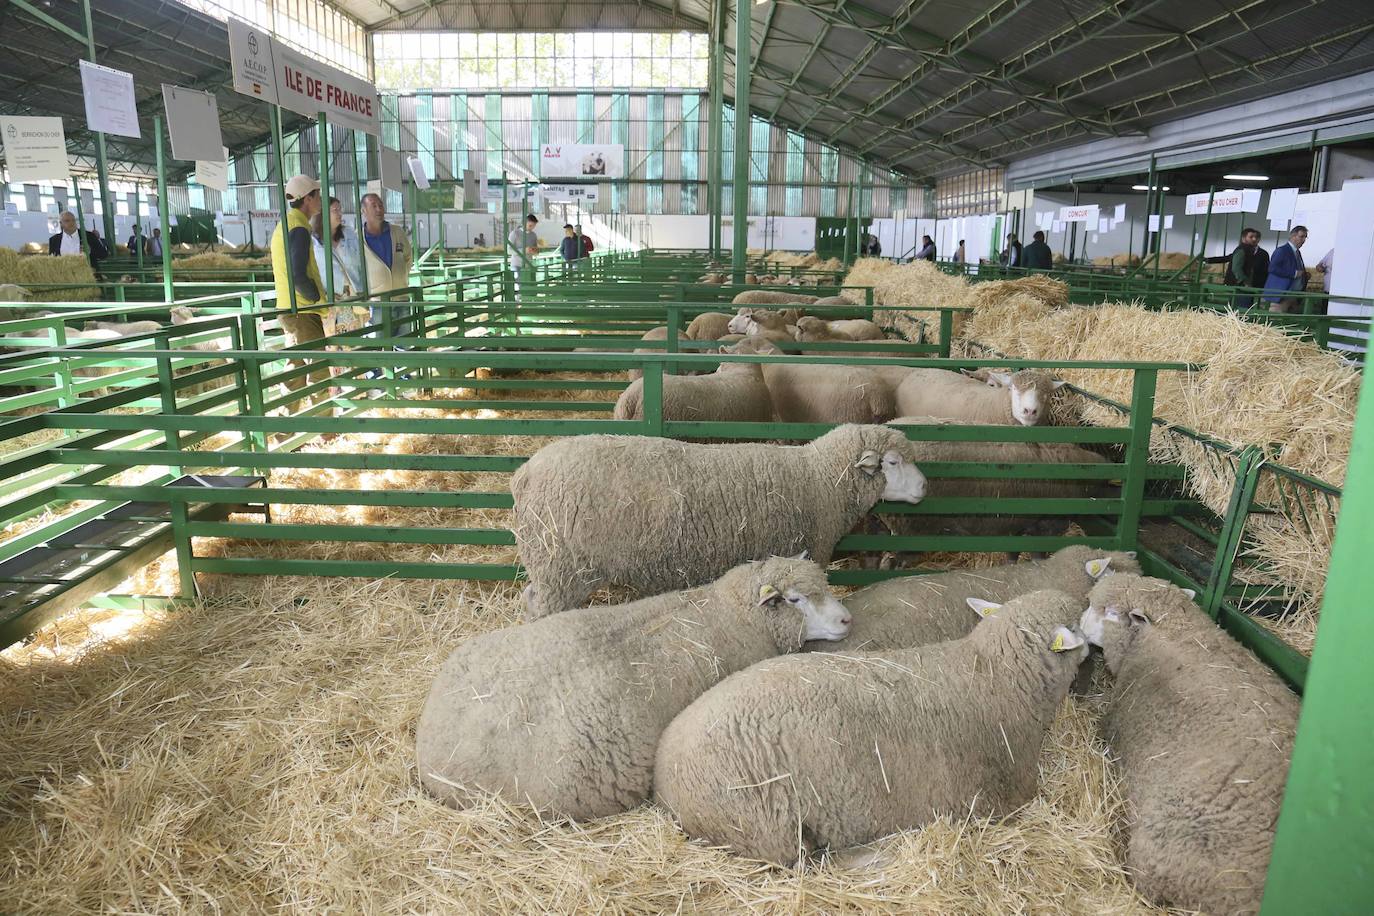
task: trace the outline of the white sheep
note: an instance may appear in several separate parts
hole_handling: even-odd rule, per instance
[[[1006,376],[999,373],[995,376],[992,369],[985,367],[974,369],[969,369],[963,368],[959,369],[960,374],[985,384],[991,388],[1000,388],[1004,387],[999,379]]]
[[[695,376],[663,374],[662,379],[662,415],[664,420],[677,421],[769,422],[772,418],[772,404],[761,366],[756,363],[724,362],[714,373]],[[616,402],[613,415],[615,419],[637,420],[643,417],[643,378],[637,378],[621,394]]]
[[[655,766],[654,795],[676,815],[686,833],[751,857],[787,866],[819,848],[841,849],[924,824],[941,814],[957,818],[1006,815],[1032,798],[1038,789],[1038,761],[1044,738],[1089,648],[1073,629],[1083,602],[1060,592],[1042,591],[1019,597],[982,621],[963,639],[894,652],[847,654],[814,653],[764,661],[717,684],[681,713],[662,734]]]
[[[835,639],[847,633],[850,614],[829,590],[824,569],[802,558],[773,558],[739,565],[708,585],[619,605],[592,608],[483,634],[464,642],[446,659],[429,693],[415,734],[421,782],[432,794],[454,805],[463,801],[470,789],[499,793],[511,801],[576,819],[601,817],[629,809],[649,798],[654,754],[662,730],[690,702],[726,676],[763,659],[798,650],[805,639]]]
[[[911,446],[898,430],[880,426],[843,426],[801,447],[760,444],[701,445],[657,438],[593,435],[568,438],[541,448],[512,477],[515,537],[521,561],[531,582],[525,593],[530,618],[582,606],[593,591],[606,585],[625,585],[647,595],[703,584],[743,561],[807,550],[822,565],[828,563],[836,543],[879,499],[917,502],[924,496],[925,478],[907,457]]]
[[[855,615],[855,624],[846,640],[807,647],[818,651],[863,652],[903,649],[961,638],[972,629],[978,618],[967,611],[1006,602],[1018,595],[1045,589],[1059,590],[1085,603],[1092,587],[1103,577],[1115,573],[1138,573],[1140,568],[1133,552],[1108,551],[1080,544],[1060,549],[1047,559],[998,566],[888,579],[849,594],[845,603]]]
[[[88,320],[85,324],[85,331],[104,330],[114,331],[121,336],[135,335],[151,333],[161,330],[163,326],[155,321],[138,321],[121,323],[95,320]]]
[[[686,328],[684,336],[690,339],[700,341],[717,340],[729,333],[729,326],[732,316],[721,312],[705,312],[694,317]]]
[[[892,388],[880,373],[867,367],[803,364],[772,363],[764,365],[763,374],[772,400],[775,417],[782,422],[838,423],[883,423],[895,417],[896,409]]]
[[[768,305],[811,304],[817,301],[817,297],[806,294],[784,291],[754,290],[748,290],[739,293],[732,299],[732,304],[741,305]]]
[[[1050,399],[1065,383],[1051,378],[1044,370],[1029,369],[1010,374],[993,372],[989,375],[1006,389],[989,389],[984,383],[941,369],[913,369],[896,390],[897,408],[900,414],[934,416],[960,423],[980,425],[1040,425],[1048,420]]]
[[[885,340],[885,335],[879,326],[873,322],[863,319],[846,319],[828,320],[812,316],[806,316],[799,319],[796,324],[800,340],[838,340],[842,341]]]
[[[727,332],[747,335],[764,335],[776,340],[797,340],[796,322],[802,317],[793,309],[778,311],[747,307],[743,307],[728,321]]]
[[[1138,888],[1150,899],[1163,905],[1220,914],[1258,913],[1297,726],[1299,701],[1267,666],[1220,628],[1191,601],[1192,593],[1162,580],[1118,574],[1094,586],[1080,624],[1090,641],[1101,647],[1111,675],[1102,723],[1103,734],[1120,766],[1126,796],[1134,815],[1126,850],[1126,863]]]

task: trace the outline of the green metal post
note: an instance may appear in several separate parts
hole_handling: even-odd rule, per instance
[[[722,224],[723,192],[722,170],[723,126],[724,37],[726,8],[726,0],[713,0],[713,21],[708,82],[709,99],[707,192],[710,236],[708,250],[713,260],[721,257],[720,237]]]
[[[1217,548],[1205,593],[1199,599],[1200,606],[1215,620],[1219,618],[1220,610],[1230,583],[1232,570],[1239,552],[1258,483],[1258,476],[1265,459],[1263,452],[1255,446],[1247,446],[1238,457],[1235,470],[1235,480],[1223,525],[1217,536]]]
[[[115,230],[114,209],[111,205],[109,194],[105,138],[104,133],[96,132],[96,163],[98,187],[102,204],[105,237],[112,246]],[[96,48],[93,30],[90,0],[81,0],[87,53],[85,58],[92,63],[96,63]]]
[[[148,226],[142,221],[141,208],[141,185],[135,184],[134,218],[141,231],[136,239],[137,247],[136,257],[140,282],[143,280],[144,258],[144,244],[143,240],[146,236]]]
[[[1202,236],[1201,239],[1201,249],[1199,253],[1198,273],[1197,277],[1200,284],[1204,270],[1203,267],[1206,261],[1206,248],[1210,226],[1213,204],[1212,196],[1214,192],[1214,185],[1209,187],[1209,195]]]
[[[1154,275],[1157,282],[1159,276],[1160,264],[1164,250],[1164,236],[1165,228],[1164,224],[1165,196],[1162,185],[1162,175],[1159,179],[1160,187],[1157,192],[1157,225],[1158,229],[1154,241],[1154,248],[1156,255],[1154,266]]]
[[[367,161],[367,134],[361,135],[363,139],[363,167],[359,166],[357,151],[357,140],[360,135],[354,130],[353,135],[353,189],[355,208],[355,227],[359,259],[359,273],[364,298],[370,298],[370,285],[366,260],[365,225],[361,209],[362,186],[360,174]]]
[[[79,248],[83,257],[88,256],[88,245],[85,233],[84,214],[79,186],[75,178],[73,176],[72,186],[75,202],[77,226],[77,236]]]
[[[1153,411],[1158,369],[1146,368],[1134,370],[1132,398],[1130,411],[1131,431],[1130,441],[1125,446],[1123,480],[1121,489],[1122,511],[1118,521],[1118,550],[1134,550],[1138,543],[1140,518],[1142,514],[1151,433],[1153,428]]]
[[[851,182],[847,189],[845,228],[841,241],[843,263],[849,265],[853,263],[852,253],[857,250],[857,245],[851,246],[851,237],[849,229],[849,224],[852,217],[854,205],[854,188]]]
[[[1374,758],[1374,734],[1363,699],[1374,695],[1374,667],[1368,663],[1369,647],[1374,644],[1374,615],[1369,614],[1369,557],[1374,554],[1374,472],[1374,395],[1368,386],[1361,393],[1350,456],[1352,472],[1344,489],[1314,651],[1305,685],[1303,705],[1261,913],[1270,916],[1299,913],[1358,914],[1374,912]]]
[[[511,269],[510,244],[509,238],[512,231],[509,222],[508,194],[506,178],[507,174],[503,168],[501,189],[502,201],[502,228],[507,234],[502,244],[503,256],[503,300],[508,302],[513,294],[511,286],[512,282]]]
[[[329,132],[326,113],[321,111],[318,116],[319,177],[322,212],[321,222],[323,239],[322,244],[325,255],[325,277],[323,277],[327,302],[335,302],[334,276],[333,271],[334,263],[332,237],[329,209],[330,174],[329,161]]]
[[[283,251],[287,247],[288,222],[284,172],[285,168],[284,145],[281,123],[281,114],[279,106],[270,106],[269,111],[273,139],[280,218],[280,224],[278,230],[282,237]],[[297,300],[290,257],[286,257],[287,284],[290,309],[293,313],[297,311]],[[284,303],[276,302],[277,309],[288,307]]]
[[[736,0],[736,38],[734,110],[735,108],[733,239],[732,264],[733,279],[736,284],[743,283],[745,274],[748,228],[749,179],[751,144],[750,95],[751,57],[751,19],[752,7],[747,0]]]
[[[162,234],[161,254],[164,292],[164,303],[171,304],[174,300],[169,204],[167,192],[166,167],[161,116],[154,116],[154,123],[159,215]]]
[[[419,211],[418,198],[418,187],[412,177],[410,201],[411,205],[410,220],[411,231],[414,238],[414,243],[411,247],[412,261],[412,266],[418,263],[420,255],[420,246],[418,238],[418,215]]]
[[[1148,216],[1153,213],[1155,187],[1157,182],[1156,158],[1152,155],[1150,159],[1150,165],[1147,177],[1146,205],[1145,209],[1146,223],[1143,235],[1141,256],[1142,260],[1149,255],[1150,235],[1148,227]]]

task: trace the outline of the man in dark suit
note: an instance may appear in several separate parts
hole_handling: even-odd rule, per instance
[[[82,246],[75,216],[69,210],[59,216],[60,231],[49,238],[49,254],[52,256],[80,254]],[[99,261],[108,257],[109,253],[99,234],[92,230],[86,230],[85,235],[85,247],[88,259],[93,270],[98,270]]]
[[[1040,269],[1047,270],[1053,268],[1053,254],[1045,240],[1045,233],[1041,231],[1036,231],[1033,236],[1033,241],[1025,246],[1023,252],[1023,266],[1027,269]]]

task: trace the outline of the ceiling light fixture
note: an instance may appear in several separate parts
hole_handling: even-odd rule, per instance
[[[1133,185],[1131,190],[1140,191],[1147,191],[1159,189],[1166,191],[1172,190],[1169,186],[1164,186],[1161,188],[1152,188],[1149,186],[1140,184],[1138,185]]]
[[[1268,176],[1262,175],[1234,174],[1227,174],[1222,177],[1226,180],[1265,182],[1269,180]]]

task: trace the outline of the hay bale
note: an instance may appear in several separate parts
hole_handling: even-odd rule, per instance
[[[1140,256],[1133,254],[1113,254],[1115,255],[1098,256],[1091,259],[1092,266],[1101,267],[1107,267],[1130,268],[1139,266],[1141,262]]]
[[[178,256],[173,259],[173,276],[189,280],[221,281],[232,282],[244,279],[245,273],[250,269],[255,268],[259,270],[271,268],[271,257],[246,258],[234,257],[222,253],[208,252],[186,256]]]
[[[879,279],[889,271],[895,269],[895,265],[890,261],[876,258],[859,258],[844,278],[844,284],[852,286],[876,286]],[[864,304],[864,298],[859,290],[845,290],[840,294],[853,304]],[[839,269],[843,264],[839,264],[835,269]]]
[[[80,255],[52,257],[43,255],[19,258],[11,278],[0,275],[0,281],[6,280],[28,288],[32,301],[73,301],[94,300],[99,298],[99,289],[94,286],[60,290],[32,290],[33,286],[77,284],[95,284],[95,276],[85,257]]]

